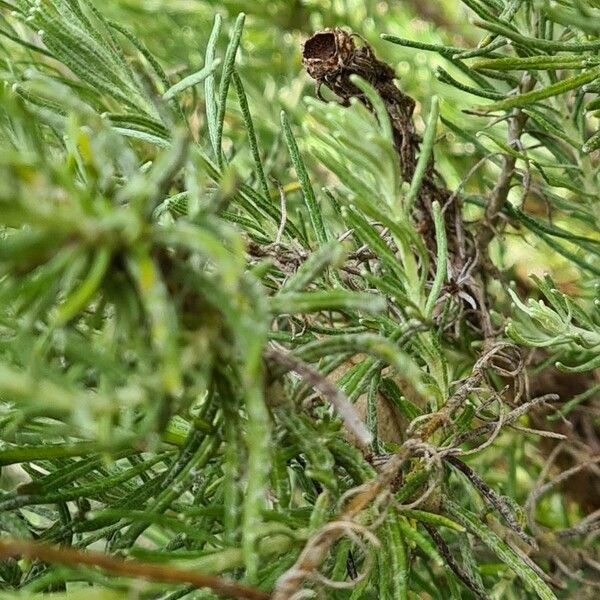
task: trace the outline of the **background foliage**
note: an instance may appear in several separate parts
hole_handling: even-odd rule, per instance
[[[594,372],[600,365],[598,193],[600,10],[590,1],[471,0],[460,2],[282,1],[265,2],[17,0],[0,2],[0,203],[0,410],[2,483],[0,530],[8,537],[95,550],[239,580],[282,599],[290,588],[333,598],[594,598],[598,587],[598,385]],[[473,324],[470,299],[441,266],[446,248],[439,243],[434,262],[406,200],[410,182],[402,182],[385,112],[318,102],[301,64],[300,43],[315,31],[341,25],[362,35],[397,72],[402,91],[416,99],[415,126],[434,146],[435,163],[475,237],[492,232],[483,247],[493,347]],[[2,597],[32,598],[43,591],[58,597],[212,598],[215,594],[179,583],[148,583],[82,566],[7,557],[0,563]],[[345,398],[366,404],[366,427],[351,444],[341,422]],[[392,405],[404,426],[393,440],[382,430],[382,402]],[[337,398],[319,375],[333,372],[343,397]],[[352,500],[386,483],[353,513]],[[313,565],[306,552],[325,539],[323,550]],[[438,242],[445,236],[441,218],[435,222]]]

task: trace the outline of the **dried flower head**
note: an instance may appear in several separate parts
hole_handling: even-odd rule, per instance
[[[370,45],[363,39],[361,44],[357,45],[353,39],[362,37],[354,33],[350,33],[338,28],[319,31],[306,41],[303,47],[303,64],[309,75],[317,81],[317,93],[322,100],[319,87],[323,84],[330,88],[346,105],[351,97],[358,97],[362,102],[368,105],[367,99],[351,81],[350,75],[358,75],[376,87],[381,95],[386,93],[381,87],[385,85],[394,96],[399,97],[400,91],[393,85],[394,71],[390,66],[376,58]]]
[[[352,36],[340,28],[322,30],[307,40],[303,48],[303,63],[310,76],[317,80],[334,75],[350,63],[356,49]]]

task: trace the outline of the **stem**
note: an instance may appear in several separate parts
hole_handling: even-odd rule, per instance
[[[477,241],[480,256],[484,257],[488,246],[495,234],[495,225],[498,220],[503,206],[507,199],[512,179],[515,173],[515,169],[517,158],[514,154],[504,154],[500,176],[493,190],[485,212],[485,226],[481,228]],[[515,108],[509,122],[508,142],[511,147],[517,146],[528,117],[521,109]],[[522,93],[527,93],[533,88],[535,81],[527,72],[523,77],[520,88]]]
[[[157,582],[188,583],[197,588],[209,588],[219,595],[254,600],[268,600],[270,595],[254,588],[225,580],[216,576],[150,563],[134,560],[125,560],[97,552],[86,552],[70,548],[11,539],[0,540],[0,556],[6,558],[20,556],[68,566],[83,565],[100,568],[110,573]]]

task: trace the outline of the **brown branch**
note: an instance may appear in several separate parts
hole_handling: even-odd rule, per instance
[[[320,90],[322,86],[329,88],[347,107],[353,97],[374,113],[370,100],[353,82],[353,76],[359,76],[374,87],[382,101],[389,118],[393,133],[393,142],[399,159],[400,169],[404,180],[409,181],[414,177],[420,145],[420,138],[416,131],[413,119],[415,100],[406,94],[396,85],[394,68],[378,59],[370,45],[363,40],[361,45],[354,42],[359,35],[336,28],[318,32],[306,41],[303,48],[303,64],[308,73],[317,82],[317,95],[321,98]],[[433,206],[436,201],[443,207],[444,222],[448,244],[449,288],[462,307],[461,294],[476,298],[479,310],[475,318],[485,337],[487,347],[491,346],[493,331],[486,304],[484,281],[476,268],[480,262],[475,241],[469,232],[465,230],[457,194],[452,194],[446,187],[436,171],[433,156],[429,161],[418,192],[414,208],[416,227],[431,255],[430,276],[434,275],[437,263],[437,245],[433,215]]]
[[[583,536],[600,529],[600,508],[583,519],[577,524],[569,528],[555,532],[556,538],[568,538],[578,536]]]
[[[507,200],[516,166],[517,158],[514,154],[504,154],[501,172],[497,182],[491,193],[485,212],[484,222],[477,237],[477,243],[481,260],[485,262],[487,248],[495,234],[495,227],[500,217],[502,208]],[[509,146],[517,150],[520,143],[520,139],[528,118],[526,114],[517,107],[509,120],[508,137]],[[522,94],[532,90],[536,80],[526,73],[523,78],[519,87]]]
[[[450,549],[437,530],[431,524],[423,523],[423,525],[434,542],[448,565],[455,574],[476,597],[479,600],[490,600],[490,597],[487,593],[475,579],[460,566],[454,558]]]
[[[216,576],[134,560],[126,560],[98,552],[86,552],[73,548],[6,538],[0,540],[0,557],[10,558],[20,556],[73,567],[81,565],[100,568],[107,572],[127,577],[144,579],[149,581],[175,583],[185,583],[190,584],[197,588],[208,588],[220,595],[253,600],[270,600],[270,595],[255,588],[229,581]]]
[[[509,528],[513,531],[526,543],[533,548],[537,548],[537,544],[536,540],[527,534],[517,520],[511,508],[507,502],[481,479],[467,464],[455,457],[449,456],[444,459],[451,464],[465,475],[476,489],[477,489],[485,500],[501,514]]]
[[[596,464],[600,463],[600,455],[590,457],[584,462],[576,465],[562,472],[546,483],[542,485],[537,485],[531,492],[526,502],[526,508],[532,512],[539,498],[541,497],[583,469],[589,468]]]
[[[286,371],[293,371],[314,389],[320,393],[329,401],[343,421],[346,427],[356,438],[361,450],[365,453],[369,453],[369,445],[373,438],[356,409],[344,393],[339,390],[336,386],[310,365],[281,348],[272,345],[264,353],[264,359],[277,365]]]
[[[376,477],[349,492],[350,498],[334,522],[336,526],[320,531],[306,544],[305,548],[293,567],[286,572],[277,582],[273,595],[273,600],[286,600],[292,596],[305,579],[318,569],[332,545],[343,535],[347,528],[353,526],[353,520],[366,508],[391,490],[402,468],[411,457],[420,453],[433,459],[438,459],[440,466],[442,455],[426,442],[435,432],[448,423],[457,409],[461,406],[468,395],[483,377],[483,372],[498,353],[511,345],[507,343],[500,343],[478,360],[471,375],[448,401],[444,407],[437,412],[427,416],[428,420],[424,427],[414,433],[412,437],[404,442],[401,447],[380,470]]]
[[[502,417],[502,422],[503,426],[510,425],[522,416],[544,403],[557,402],[560,397],[556,394],[545,394],[522,404]],[[465,432],[456,437],[453,441],[453,445],[458,448],[465,442],[494,431],[497,426],[497,421],[482,425],[474,429]]]

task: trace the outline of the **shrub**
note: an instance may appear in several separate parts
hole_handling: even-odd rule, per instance
[[[0,382],[3,480],[0,501],[0,576],[5,598],[28,598],[52,592],[62,597],[210,598],[219,595],[280,600],[318,595],[334,598],[591,598],[598,585],[598,381],[600,325],[596,284],[600,273],[597,192],[600,13],[594,3],[464,0],[462,8],[420,6],[421,16],[456,32],[427,32],[418,40],[397,35],[410,22],[405,9],[374,2],[347,2],[348,12],[307,2],[271,2],[267,18],[250,2],[221,2],[224,11],[253,10],[246,43],[244,13],[225,19],[216,11],[210,32],[204,22],[214,3],[159,3],[148,12],[138,3],[114,2],[98,7],[88,0],[0,1],[4,82],[1,94]],[[301,73],[300,58],[327,101],[295,99],[309,80]],[[288,32],[303,20],[316,26],[302,51]],[[396,56],[404,57],[401,81],[394,81]],[[409,75],[410,65],[424,74],[423,85]],[[472,27],[460,23],[463,13],[475,18]]]

